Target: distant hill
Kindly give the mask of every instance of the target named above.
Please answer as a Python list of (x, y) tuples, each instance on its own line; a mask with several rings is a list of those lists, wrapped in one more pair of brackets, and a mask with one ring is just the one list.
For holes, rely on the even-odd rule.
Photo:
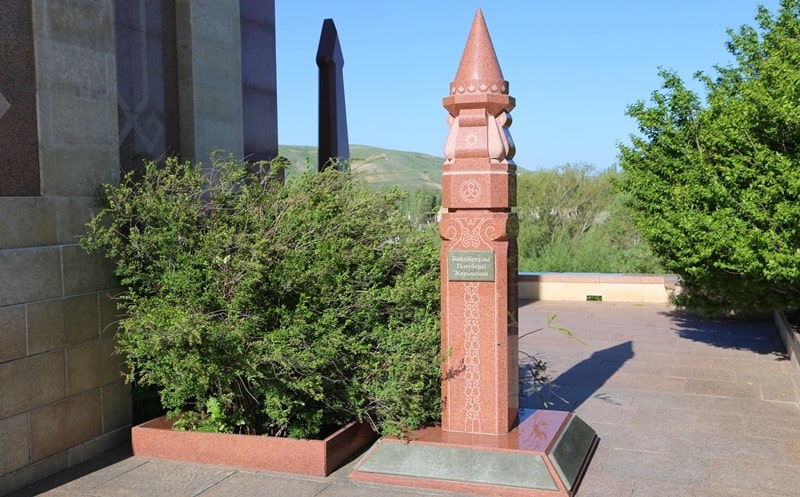
[[(396, 186), (409, 190), (414, 190), (423, 187), (441, 189), (441, 182), (443, 158), (420, 153), (400, 151), (360, 145), (350, 145), (350, 169), (352, 173), (360, 175), (377, 186)], [(291, 161), (286, 174), (291, 176), (310, 169), (316, 170), (318, 161), (317, 147), (307, 146), (279, 145), (279, 154)]]

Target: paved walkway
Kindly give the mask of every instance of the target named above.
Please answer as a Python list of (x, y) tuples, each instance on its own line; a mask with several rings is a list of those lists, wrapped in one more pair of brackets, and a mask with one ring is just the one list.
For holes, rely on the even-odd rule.
[[(771, 321), (736, 322), (721, 320), (704, 320), (657, 305), (535, 302), (520, 306), (520, 350), (547, 360), (554, 387), (543, 395), (556, 409), (576, 411), (602, 438), (577, 497), (683, 497), (800, 496), (800, 375), (786, 358)], [(354, 462), (325, 479), (133, 457), (124, 447), (16, 493), (12, 497), (43, 495), (51, 497), (182, 497), (259, 497), (282, 496), (298, 497), (456, 495), (448, 493), (349, 482), (348, 477)], [(547, 327), (547, 318), (557, 314), (552, 325), (570, 329), (582, 343)], [(543, 399), (537, 393), (523, 399), (523, 407), (540, 407)]]

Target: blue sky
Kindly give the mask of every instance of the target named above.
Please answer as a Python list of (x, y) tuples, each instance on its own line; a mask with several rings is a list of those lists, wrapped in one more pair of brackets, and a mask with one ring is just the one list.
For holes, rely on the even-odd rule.
[(629, 135), (637, 132), (635, 121), (624, 115), (627, 105), (645, 99), (659, 87), (658, 68), (673, 69), (688, 81), (697, 70), (712, 72), (714, 65), (727, 65), (734, 60), (725, 49), (726, 29), (754, 23), (758, 2), (776, 13), (780, 0), (672, 0), (668, 2), (641, 0), (575, 0), (568, 2), (533, 0), (406, 0), (402, 1), (358, 0), (276, 0), (279, 142), (288, 145), (317, 145), (317, 70), (315, 57), (324, 18), (334, 18), (345, 60), (344, 77), (350, 143), (426, 153), (440, 157), (447, 133), (446, 111), (441, 104), (454, 77), (476, 9), (482, 8), (503, 73), (517, 102), (510, 131), (517, 147), (516, 164), (527, 169), (548, 168), (567, 163), (589, 163), (602, 170), (617, 163), (617, 143), (629, 143)]

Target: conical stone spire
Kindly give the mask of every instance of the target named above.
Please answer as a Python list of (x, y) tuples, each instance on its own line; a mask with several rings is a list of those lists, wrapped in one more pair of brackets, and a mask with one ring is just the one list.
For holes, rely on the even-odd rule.
[(478, 9), (475, 16), (455, 79), (451, 85), (451, 94), (480, 92), (485, 93), (508, 93), (508, 84), (505, 80), (499, 65), (491, 38), (488, 31), (482, 11)]
[[(451, 129), (443, 151), (447, 161), (445, 170), (457, 158), (488, 159), (487, 163), (507, 163), (512, 170), (514, 165), (509, 164), (515, 153), (515, 148), (507, 129), (512, 122), (508, 113), (515, 107), (515, 99), (509, 96), (509, 84), (504, 79), (482, 12), (479, 8), (474, 18), (462, 57), (454, 80), (450, 85), (450, 95), (442, 100), (450, 115), (448, 122)], [(502, 206), (473, 204), (465, 207), (484, 207), (493, 208)], [(455, 208), (460, 206), (453, 204), (444, 207)], [(476, 164), (471, 164), (468, 168), (474, 168)], [(443, 201), (447, 203), (447, 192)]]

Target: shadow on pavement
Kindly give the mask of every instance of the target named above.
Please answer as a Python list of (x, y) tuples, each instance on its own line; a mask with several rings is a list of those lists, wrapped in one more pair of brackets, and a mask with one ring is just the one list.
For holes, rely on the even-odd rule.
[(67, 469), (61, 471), (32, 485), (6, 495), (6, 497), (32, 497), (47, 493), (70, 482), (74, 481), (129, 458), (132, 456), (132, 450), (129, 444), (125, 444)]
[(553, 379), (539, 392), (535, 392), (523, 389), (523, 396), (520, 400), (521, 407), (537, 409), (548, 408), (563, 410), (575, 410), (589, 398), (596, 397), (613, 403), (614, 401), (604, 396), (600, 389), (622, 366), (625, 362), (633, 358), (634, 354), (631, 340), (623, 343), (595, 352), (588, 358), (583, 360)]
[(788, 356), (773, 323), (770, 315), (756, 315), (743, 318), (704, 318), (696, 314), (678, 310), (662, 313), (669, 318), (675, 326), (678, 335), (682, 338), (720, 348), (751, 351), (763, 355), (771, 355), (782, 360), (788, 360)]

